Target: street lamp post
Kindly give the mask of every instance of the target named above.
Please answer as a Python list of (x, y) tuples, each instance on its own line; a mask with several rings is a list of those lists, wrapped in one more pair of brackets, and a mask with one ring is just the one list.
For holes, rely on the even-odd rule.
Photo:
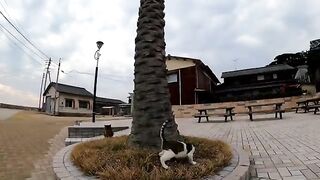
[(102, 41), (98, 41), (96, 42), (98, 49), (95, 53), (94, 55), (94, 59), (97, 61), (96, 66), (95, 72), (94, 87), (93, 105), (92, 120), (93, 123), (95, 123), (95, 119), (96, 107), (96, 88), (97, 82), (98, 70), (98, 66), (100, 55), (101, 57), (100, 50), (104, 43)]

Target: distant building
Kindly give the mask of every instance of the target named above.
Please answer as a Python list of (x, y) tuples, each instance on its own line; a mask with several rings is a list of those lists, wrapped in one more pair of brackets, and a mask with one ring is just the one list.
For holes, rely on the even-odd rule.
[(302, 76), (309, 76), (304, 78), (305, 80), (298, 82), (304, 87), (308, 86), (309, 88), (307, 89), (312, 89), (314, 95), (315, 91), (320, 92), (320, 39), (310, 41), (310, 50), (308, 51), (304, 51), (296, 53), (286, 53), (276, 56), (274, 60), (270, 65), (281, 64), (287, 64), (298, 69), (297, 73), (297, 77), (300, 76), (299, 80), (301, 80), (301, 72), (307, 72), (307, 74)]
[(129, 93), (129, 96), (127, 97), (128, 99), (128, 103), (125, 103), (119, 104), (120, 109), (119, 114), (119, 115), (124, 116), (131, 116), (133, 111), (133, 101), (134, 93)]
[(118, 105), (125, 103), (122, 101), (117, 99), (113, 99), (107, 98), (97, 97), (96, 100), (96, 106), (97, 112), (98, 114), (109, 115), (115, 115), (119, 114), (120, 108), (120, 106)]
[(224, 78), (224, 83), (219, 86), (215, 94), (219, 97), (219, 101), (230, 101), (247, 100), (267, 98), (272, 98), (290, 96), (301, 94), (301, 90), (298, 86), (298, 84), (294, 78), (296, 74), (297, 70), (293, 67), (286, 64), (280, 64), (276, 65), (271, 65), (264, 67), (247, 69), (234, 71), (224, 72), (222, 74), (222, 78)]
[[(84, 88), (62, 84), (58, 83), (58, 84), (51, 82), (43, 94), (45, 98), (45, 102), (43, 106), (43, 108), (47, 114), (56, 115), (76, 115), (74, 116), (81, 115), (89, 115), (92, 113), (93, 101), (93, 95), (88, 91)], [(55, 98), (55, 93), (56, 95), (56, 101)]]
[(307, 54), (308, 60), (309, 69), (310, 71), (311, 81), (316, 87), (316, 91), (319, 92), (320, 92), (320, 39), (316, 40), (310, 41), (310, 52), (309, 50)]
[(166, 58), (167, 73), (168, 85), (171, 96), (171, 101), (172, 105), (197, 104), (202, 103), (206, 103), (214, 101), (214, 92), (218, 83), (220, 83), (218, 79), (209, 67), (202, 62), (201, 60), (192, 58), (174, 56), (168, 55)]
[[(58, 84), (51, 82), (43, 94), (45, 98), (45, 102), (43, 106), (43, 109), (47, 114), (65, 116), (88, 116), (92, 114), (93, 104), (93, 95), (88, 91), (84, 88), (58, 83)], [(119, 104), (123, 103), (121, 100), (97, 97), (96, 100), (96, 108), (98, 114), (113, 115), (117, 115), (119, 112)], [(54, 100), (56, 95), (56, 101)]]

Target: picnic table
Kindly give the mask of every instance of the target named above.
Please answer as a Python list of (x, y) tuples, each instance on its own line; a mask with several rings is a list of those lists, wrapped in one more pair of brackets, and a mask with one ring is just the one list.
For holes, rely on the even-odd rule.
[[(279, 118), (282, 119), (282, 113), (284, 113), (284, 110), (281, 108), (284, 103), (285, 102), (271, 102), (269, 103), (258, 103), (248, 104), (244, 106), (248, 108), (248, 114), (251, 121), (253, 121), (253, 114), (256, 113), (264, 114), (271, 113), (275, 113), (275, 118), (278, 118), (278, 114), (279, 114)], [(275, 107), (271, 109), (262, 109), (263, 106), (271, 106)]]
[[(194, 115), (195, 118), (198, 118), (198, 123), (202, 122), (201, 121), (201, 118), (206, 118), (207, 122), (209, 122), (209, 116), (221, 116), (225, 117), (225, 121), (226, 123), (229, 116), (231, 121), (232, 119), (233, 121), (233, 117), (231, 117), (235, 115), (235, 112), (234, 114), (233, 109), (236, 107), (232, 106), (226, 106), (222, 107), (206, 108), (197, 109), (199, 113)], [(225, 113), (220, 113), (216, 112), (212, 113), (208, 113), (208, 111), (211, 111), (222, 110), (225, 109)]]
[[(310, 97), (312, 98), (308, 98), (300, 100), (299, 100), (296, 102), (297, 106), (292, 109), (296, 109), (296, 113), (297, 113), (299, 109), (305, 110), (304, 111), (304, 113), (309, 112), (310, 109), (314, 109), (314, 113), (315, 115), (318, 110), (319, 112), (320, 104), (320, 97)], [(310, 104), (311, 103), (313, 104)]]

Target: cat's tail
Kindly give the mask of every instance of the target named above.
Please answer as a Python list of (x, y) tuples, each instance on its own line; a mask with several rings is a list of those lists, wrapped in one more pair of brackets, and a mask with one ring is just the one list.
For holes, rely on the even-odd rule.
[(161, 149), (163, 149), (163, 142), (167, 141), (166, 140), (164, 136), (164, 130), (166, 126), (166, 125), (169, 121), (170, 120), (166, 120), (162, 125), (161, 130), (160, 128), (160, 133), (161, 145)]

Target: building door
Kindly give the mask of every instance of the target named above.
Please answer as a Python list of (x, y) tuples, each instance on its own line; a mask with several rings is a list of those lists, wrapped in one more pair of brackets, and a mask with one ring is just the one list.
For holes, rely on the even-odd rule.
[(46, 110), (45, 108), (46, 113), (51, 114), (52, 113), (51, 108), (51, 98), (52, 97), (48, 96), (47, 95), (45, 104)]
[(54, 108), (54, 106), (55, 108), (54, 103), (56, 103), (54, 99), (55, 98), (51, 98), (50, 102), (51, 101), (50, 105), (51, 104), (50, 108), (50, 112), (52, 115), (55, 111)]

